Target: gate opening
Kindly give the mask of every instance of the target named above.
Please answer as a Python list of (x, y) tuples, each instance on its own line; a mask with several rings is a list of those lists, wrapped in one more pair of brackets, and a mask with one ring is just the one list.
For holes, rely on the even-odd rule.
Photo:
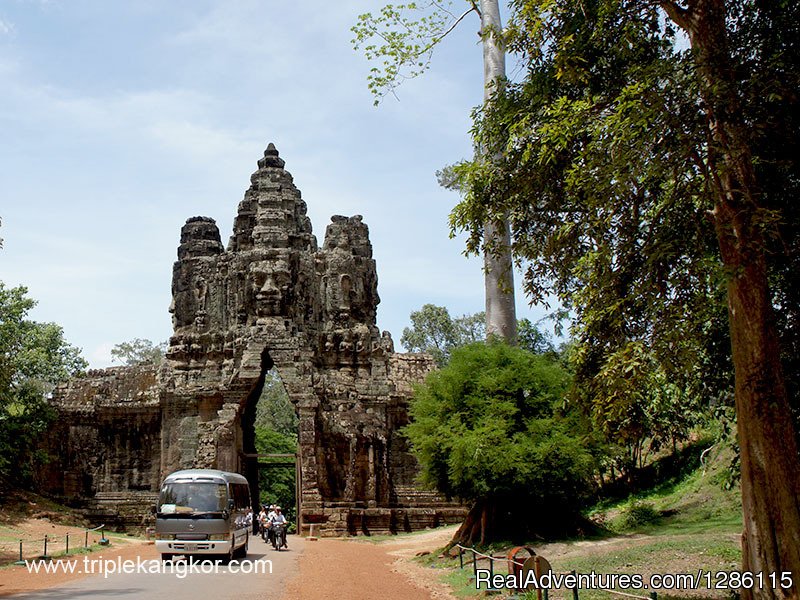
[(256, 509), (262, 505), (279, 505), (287, 519), (294, 527), (298, 527), (299, 503), (298, 452), (298, 414), (288, 395), (271, 358), (266, 350), (262, 355), (262, 375), (247, 399), (242, 415), (242, 458), (245, 475), (250, 482), (253, 504)]

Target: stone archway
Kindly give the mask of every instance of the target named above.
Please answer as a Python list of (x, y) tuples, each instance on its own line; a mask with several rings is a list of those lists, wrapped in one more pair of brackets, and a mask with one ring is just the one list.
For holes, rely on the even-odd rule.
[[(53, 405), (64, 415), (67, 428), (82, 415), (108, 413), (124, 424), (127, 415), (140, 414), (139, 405), (114, 402), (115, 394), (135, 389), (140, 397), (148, 397), (146, 431), (152, 438), (157, 426), (161, 445), (147, 455), (146, 466), (155, 492), (161, 477), (178, 468), (202, 467), (247, 472), (243, 458), (251, 441), (242, 427), (242, 417), (263, 383), (266, 361), (275, 366), (299, 417), (300, 518), (304, 527), (317, 522), (323, 534), (408, 530), (461, 519), (464, 509), (414, 487), (416, 465), (397, 429), (407, 422), (407, 406), (412, 384), (434, 368), (429, 356), (395, 354), (390, 335), (376, 328), (377, 274), (367, 227), (360, 217), (332, 216), (322, 247), (318, 247), (301, 195), (273, 144), (269, 145), (240, 204), (228, 246), (224, 247), (213, 218), (191, 217), (182, 229), (172, 283), (173, 336), (155, 383), (146, 378), (132, 382), (124, 370), (97, 372), (93, 377), (106, 380), (107, 394), (98, 401), (97, 385), (79, 381), (58, 393)], [(124, 447), (116, 455), (91, 466), (77, 453), (68, 454), (59, 490), (69, 496), (68, 476), (90, 469), (93, 483), (77, 495), (127, 493), (125, 481), (110, 483), (104, 474), (121, 471), (132, 458)]]

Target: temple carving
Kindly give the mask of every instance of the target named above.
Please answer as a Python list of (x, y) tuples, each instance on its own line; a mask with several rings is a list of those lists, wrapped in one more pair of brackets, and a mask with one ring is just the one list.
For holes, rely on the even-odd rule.
[(398, 429), (408, 422), (407, 408), (413, 382), (420, 381), (434, 366), (428, 356), (395, 353), (390, 333), (377, 329), (378, 281), (368, 229), (360, 216), (333, 216), (319, 248), (302, 197), (277, 150), (270, 143), (251, 178), (251, 184), (240, 203), (228, 247), (223, 246), (215, 221), (207, 217), (190, 217), (181, 231), (177, 262), (173, 266), (171, 311), (174, 331), (161, 367), (118, 367), (92, 372), (58, 389), (51, 403), (60, 416), (48, 442), (54, 459), (42, 474), (42, 488), (84, 508), (93, 516), (124, 525), (145, 525), (161, 479), (176, 469), (194, 467), (217, 468), (245, 473), (257, 495), (258, 479), (254, 429), (255, 409), (267, 371), (275, 367), (299, 416), (297, 471), (301, 530), (306, 531), (313, 522), (323, 535), (405, 531), (462, 520), (465, 508), (416, 487), (417, 465)]

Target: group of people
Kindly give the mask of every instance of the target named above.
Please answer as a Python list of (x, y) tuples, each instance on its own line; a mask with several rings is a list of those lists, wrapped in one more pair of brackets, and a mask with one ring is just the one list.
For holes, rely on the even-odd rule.
[[(275, 536), (275, 529), (274, 525), (279, 525), (288, 526), (288, 522), (283, 514), (280, 506), (274, 505), (269, 505), (263, 504), (259, 513), (257, 519), (263, 539), (269, 543), (275, 543), (274, 534)], [(286, 541), (286, 536), (283, 534), (282, 543), (283, 547), (288, 547)]]

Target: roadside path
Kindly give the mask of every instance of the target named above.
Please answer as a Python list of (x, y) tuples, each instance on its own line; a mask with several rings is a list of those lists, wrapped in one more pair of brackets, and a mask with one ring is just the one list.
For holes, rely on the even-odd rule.
[(304, 553), (298, 564), (298, 572), (288, 583), (284, 600), (329, 600), (333, 599), (364, 600), (448, 600), (454, 599), (448, 587), (438, 581), (437, 573), (408, 561), (418, 552), (433, 551), (444, 546), (453, 534), (453, 528), (449, 527), (378, 543), (372, 543), (362, 540), (321, 539), (317, 541), (307, 541)]
[[(14, 600), (74, 599), (115, 600), (137, 598), (157, 600), (180, 600), (186, 598), (213, 598), (217, 600), (278, 600), (282, 597), (287, 579), (295, 572), (298, 557), (303, 551), (305, 540), (296, 536), (289, 536), (290, 549), (279, 552), (274, 551), (258, 538), (251, 539), (250, 551), (240, 567), (240, 572), (233, 566), (220, 566), (217, 572), (187, 571), (185, 565), (176, 565), (172, 572), (156, 572), (111, 573), (107, 576), (78, 573), (29, 573), (25, 566), (0, 569), (0, 596), (14, 594)], [(84, 556), (90, 561), (108, 560), (119, 561), (130, 560), (133, 565), (139, 560), (149, 565), (160, 565), (160, 557), (154, 546), (142, 543), (71, 558), (78, 561), (78, 570), (82, 569)], [(265, 564), (257, 568), (256, 563), (271, 561), (271, 568)], [(95, 569), (99, 570), (99, 562), (94, 562)]]
[(148, 573), (112, 574), (106, 577), (81, 573), (83, 560), (158, 561), (159, 556), (153, 545), (133, 540), (99, 552), (69, 557), (80, 564), (75, 573), (31, 573), (23, 566), (0, 568), (0, 596), (13, 595), (14, 600), (59, 600), (63, 599), (122, 600), (137, 598), (160, 600), (178, 600), (196, 598), (255, 600), (454, 600), (449, 588), (439, 581), (437, 571), (420, 566), (408, 559), (423, 551), (433, 552), (445, 545), (453, 533), (452, 528), (445, 528), (375, 543), (359, 539), (325, 539), (310, 541), (294, 536), (289, 537), (289, 551), (275, 552), (259, 539), (251, 539), (248, 561), (272, 560), (272, 573), (235, 573), (223, 565), (216, 574), (188, 573), (183, 578), (174, 573)]

